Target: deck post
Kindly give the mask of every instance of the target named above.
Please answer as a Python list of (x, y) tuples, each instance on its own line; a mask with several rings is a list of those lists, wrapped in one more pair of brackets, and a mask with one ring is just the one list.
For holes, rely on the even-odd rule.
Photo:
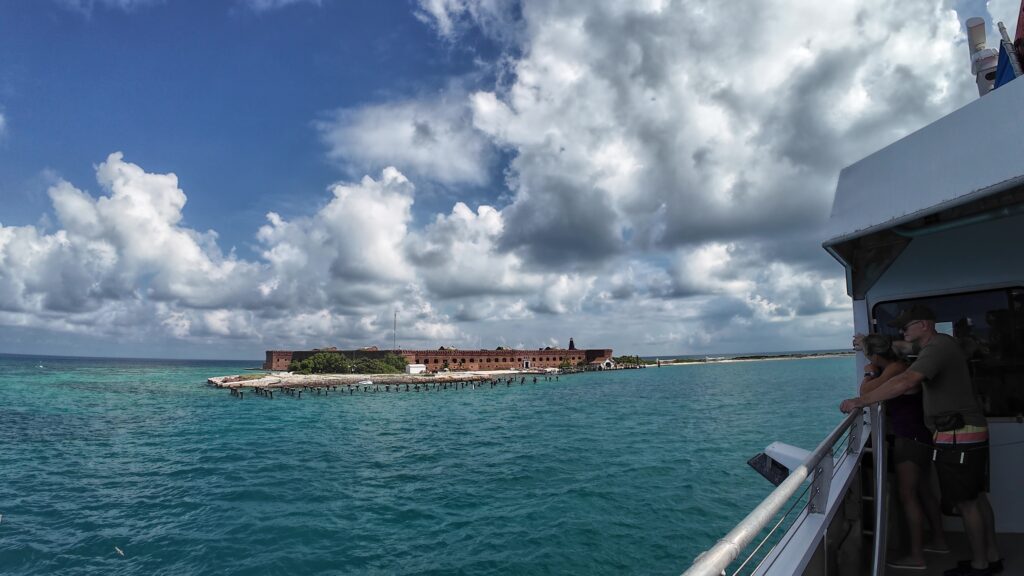
[(814, 474), (809, 496), (808, 509), (811, 513), (823, 514), (827, 509), (827, 507), (834, 467), (834, 458), (830, 452), (824, 455), (814, 469)]
[(864, 426), (864, 421), (863, 410), (861, 416), (862, 417), (856, 419), (851, 426), (849, 434), (847, 449), (847, 453), (852, 454), (858, 454), (860, 451), (860, 440), (863, 436)]

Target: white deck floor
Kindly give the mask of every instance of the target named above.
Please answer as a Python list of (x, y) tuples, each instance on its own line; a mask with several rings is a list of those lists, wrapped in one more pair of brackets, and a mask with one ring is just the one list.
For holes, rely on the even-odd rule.
[[(900, 569), (887, 567), (886, 576), (941, 576), (947, 570), (954, 567), (959, 560), (967, 559), (969, 555), (966, 538), (963, 532), (949, 532), (946, 536), (952, 551), (947, 554), (926, 554), (928, 569), (924, 571), (918, 570)], [(1000, 551), (1004, 559), (1004, 569), (1003, 576), (1024, 576), (1024, 534), (998, 534), (997, 539)]]

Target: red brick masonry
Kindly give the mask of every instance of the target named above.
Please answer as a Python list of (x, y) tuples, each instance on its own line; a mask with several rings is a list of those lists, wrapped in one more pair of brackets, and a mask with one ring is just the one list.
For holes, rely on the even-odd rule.
[[(479, 350), (440, 349), (442, 350), (398, 350), (393, 352), (402, 356), (411, 364), (425, 364), (429, 372), (437, 372), (447, 368), (454, 370), (495, 370), (533, 368), (557, 368), (565, 361), (574, 366), (581, 364), (585, 365), (598, 364), (612, 358), (612, 349), (603, 349)], [(300, 361), (319, 352), (339, 353), (351, 358), (363, 357), (380, 358), (394, 351), (388, 350), (324, 350), (290, 351), (273, 350), (266, 352), (266, 360), (262, 369), (281, 371), (287, 370), (291, 360)]]

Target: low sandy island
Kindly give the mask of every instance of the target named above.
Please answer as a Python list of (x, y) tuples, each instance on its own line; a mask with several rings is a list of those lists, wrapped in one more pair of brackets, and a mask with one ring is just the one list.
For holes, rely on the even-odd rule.
[[(265, 375), (250, 374), (212, 377), (207, 380), (208, 385), (221, 388), (289, 388), (337, 386), (348, 386), (368, 381), (374, 385), (423, 384), (462, 382), (483, 382), (501, 378), (549, 375), (556, 373), (539, 370), (494, 370), (488, 371), (447, 372), (435, 374), (316, 374), (306, 375), (287, 372), (276, 372)], [(661, 367), (686, 366), (779, 360), (796, 360), (852, 356), (852, 352), (840, 352), (754, 356), (727, 358), (694, 359), (675, 362), (667, 360), (662, 361)], [(648, 364), (646, 368), (656, 368), (655, 364)]]
[(295, 374), (287, 372), (276, 372), (260, 377), (252, 378), (256, 375), (236, 375), (212, 377), (207, 380), (208, 385), (223, 388), (284, 388), (346, 386), (368, 381), (375, 385), (448, 383), (453, 382), (482, 382), (504, 377), (517, 376), (523, 377), (548, 374), (543, 371), (531, 370), (497, 370), (489, 371), (449, 372), (429, 375), (389, 374)]
[(692, 359), (677, 362), (666, 360), (661, 360), (661, 366), (665, 367), (670, 366), (685, 366), (747, 362), (753, 362), (783, 360), (800, 360), (826, 358), (831, 358), (851, 356), (856, 353), (851, 351), (849, 352), (839, 352), (796, 354), (772, 356), (755, 356), (747, 357), (723, 358)]

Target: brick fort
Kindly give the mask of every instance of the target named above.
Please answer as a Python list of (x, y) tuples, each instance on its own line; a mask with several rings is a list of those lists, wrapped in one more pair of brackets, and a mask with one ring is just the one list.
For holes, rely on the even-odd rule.
[(267, 350), (263, 370), (286, 371), (291, 361), (301, 361), (315, 354), (324, 352), (342, 354), (350, 359), (361, 358), (384, 358), (388, 353), (403, 356), (408, 363), (425, 365), (428, 372), (439, 372), (447, 369), (455, 371), (530, 369), (557, 368), (567, 363), (574, 367), (603, 369), (612, 367), (612, 349), (577, 349), (571, 337), (567, 349), (549, 347), (533, 350), (524, 350), (499, 347), (494, 350), (464, 350), (442, 347), (435, 350), (381, 350), (375, 347), (346, 350), (331, 348), (298, 351), (284, 350)]

